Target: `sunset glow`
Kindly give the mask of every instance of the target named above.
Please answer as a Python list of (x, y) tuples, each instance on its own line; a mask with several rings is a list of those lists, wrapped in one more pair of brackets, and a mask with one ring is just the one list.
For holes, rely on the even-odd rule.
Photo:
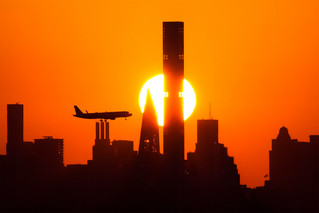
[[(1, 91), (0, 108), (0, 155), (6, 155), (7, 131), (7, 104), (24, 104), (24, 141), (30, 141), (47, 135), (64, 139), (64, 164), (86, 164), (92, 157), (92, 147), (95, 141), (95, 121), (74, 118), (74, 105), (78, 105), (84, 112), (128, 111), (134, 115), (127, 119), (110, 120), (110, 140), (126, 139), (134, 141), (134, 149), (138, 151), (142, 119), (141, 107), (137, 102), (143, 85), (151, 78), (163, 72), (163, 38), (162, 25), (163, 21), (184, 21), (184, 75), (196, 91), (196, 107), (185, 123), (185, 155), (196, 150), (197, 136), (197, 119), (209, 119), (210, 111), (212, 118), (219, 120), (219, 141), (225, 145), (238, 167), (241, 183), (250, 187), (263, 186), (269, 169), (269, 152), (272, 140), (277, 137), (279, 128), (284, 125), (289, 129), (292, 138), (302, 141), (309, 141), (309, 135), (319, 134), (319, 55), (319, 33), (318, 0), (300, 1), (257, 1), (253, 0), (239, 1), (171, 1), (167, 0), (155, 1), (117, 1), (49, 0), (45, 1), (33, 0), (24, 1), (10, 0), (2, 0), (0, 4), (0, 87)], [(151, 88), (152, 96), (157, 96), (156, 91)]]
[[(164, 85), (163, 74), (154, 77), (148, 80), (144, 85), (141, 90), (139, 98), (139, 103), (142, 113), (144, 110), (144, 106), (146, 101), (146, 97), (147, 91), (149, 88), (158, 116), (158, 124), (163, 127), (164, 119)], [(195, 107), (196, 103), (196, 96), (194, 91), (192, 87), (189, 82), (185, 79), (184, 80), (184, 91), (183, 95), (184, 99), (184, 120), (186, 120), (192, 113)]]

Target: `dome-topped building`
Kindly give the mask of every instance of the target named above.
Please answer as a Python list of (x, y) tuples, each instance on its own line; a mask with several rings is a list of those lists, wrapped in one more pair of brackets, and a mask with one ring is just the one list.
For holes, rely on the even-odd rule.
[(289, 134), (288, 129), (284, 126), (280, 128), (279, 133), (276, 139), (277, 139), (277, 141), (283, 142), (287, 142), (291, 141), (291, 138)]
[[(303, 203), (308, 205), (310, 200), (313, 200), (311, 205), (317, 205), (317, 202), (319, 186), (318, 180), (319, 168), (318, 154), (319, 148), (319, 136), (314, 135), (310, 136), (310, 142), (301, 142), (296, 139), (291, 139), (287, 128), (283, 126), (280, 129), (277, 138), (272, 140), (272, 149), (269, 153), (269, 175), (270, 179), (269, 182), (272, 189), (279, 193), (284, 194), (295, 199), (297, 204)], [(303, 206), (302, 209), (309, 208), (309, 206)], [(298, 208), (302, 208), (299, 205)]]

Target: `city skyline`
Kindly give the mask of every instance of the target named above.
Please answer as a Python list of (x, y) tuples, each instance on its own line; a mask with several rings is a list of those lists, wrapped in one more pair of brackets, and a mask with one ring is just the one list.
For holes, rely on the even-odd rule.
[[(185, 24), (185, 76), (194, 87), (198, 100), (194, 113), (185, 123), (185, 152), (194, 151), (196, 140), (196, 120), (209, 117), (209, 102), (212, 106), (212, 116), (220, 121), (220, 142), (224, 144), (234, 158), (241, 176), (241, 184), (246, 184), (251, 187), (263, 185), (264, 175), (268, 173), (268, 152), (270, 148), (270, 141), (277, 136), (279, 128), (284, 125), (290, 130), (292, 138), (297, 138), (302, 141), (309, 141), (308, 135), (318, 134), (319, 125), (318, 62), (318, 27), (315, 9), (319, 6), (314, 0), (309, 3), (295, 2), (288, 4), (270, 3), (266, 5), (249, 1), (242, 5), (233, 2), (232, 7), (220, 2), (213, 4), (206, 3), (201, 6), (186, 2), (181, 5), (175, 3), (162, 13), (157, 6), (163, 10), (162, 1), (155, 6), (141, 1), (136, 2), (138, 8), (130, 9), (132, 5), (121, 6), (120, 16), (116, 14), (117, 3), (104, 4), (100, 2), (89, 5), (83, 2), (77, 3), (70, 1), (70, 5), (60, 2), (54, 8), (52, 2), (38, 4), (32, 1), (15, 5), (2, 0), (1, 19), (1, 40), (0, 83), (3, 93), (0, 103), (0, 154), (5, 154), (6, 136), (6, 104), (19, 102), (25, 106), (24, 139), (28, 141), (47, 135), (65, 139), (65, 164), (84, 163), (91, 158), (91, 148), (94, 143), (94, 122), (78, 120), (72, 116), (74, 103), (84, 107), (89, 111), (107, 111), (128, 110), (134, 114), (128, 121), (118, 120), (110, 122), (110, 139), (115, 140), (127, 139), (134, 141), (134, 150), (138, 150), (142, 114), (138, 105), (138, 95), (143, 84), (148, 79), (162, 72), (161, 25), (163, 20), (182, 20)], [(174, 9), (178, 6), (182, 8), (176, 14)], [(111, 92), (114, 88), (118, 89), (115, 95)], [(149, 19), (144, 23), (146, 15)]]
[(159, 135), (156, 111), (148, 91), (141, 129), (141, 138), (138, 152), (133, 149), (133, 141), (125, 140), (109, 140), (109, 123), (105, 121), (96, 122), (95, 143), (92, 149), (92, 160), (87, 160), (87, 164), (70, 164), (64, 165), (64, 144), (63, 139), (58, 139), (51, 136), (46, 136), (42, 139), (35, 139), (34, 143), (23, 140), (23, 104), (7, 104), (7, 110), (8, 134), (7, 155), (0, 155), (0, 196), (1, 210), (8, 211), (31, 211), (43, 209), (48, 209), (58, 211), (68, 211), (72, 210), (83, 211), (167, 211), (215, 211), (228, 212), (257, 211), (276, 211), (311, 212), (318, 209), (319, 186), (318, 181), (318, 168), (319, 135), (309, 135), (310, 142), (304, 142), (292, 139), (286, 127), (281, 127), (276, 138), (272, 140), (272, 147), (269, 153), (269, 178), (262, 187), (252, 188), (240, 184), (240, 175), (233, 157), (228, 154), (228, 147), (218, 141), (218, 120), (212, 119), (203, 119), (197, 120), (197, 140), (195, 152), (187, 152), (187, 159), (178, 167), (169, 155), (159, 153)]

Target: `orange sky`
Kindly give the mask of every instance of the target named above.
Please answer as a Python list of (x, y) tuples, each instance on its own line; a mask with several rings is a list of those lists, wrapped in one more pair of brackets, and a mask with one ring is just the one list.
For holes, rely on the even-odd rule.
[(64, 138), (65, 150), (65, 163), (83, 163), (92, 158), (91, 153), (94, 142), (94, 121), (80, 119), (73, 117), (75, 103), (84, 110), (93, 111), (105, 111), (128, 110), (134, 115), (126, 121), (122, 119), (110, 122), (111, 139), (124, 139), (133, 140), (137, 151), (142, 115), (139, 108), (138, 97), (143, 84), (150, 78), (162, 72), (162, 21), (185, 21), (185, 76), (192, 85), (197, 95), (197, 105), (193, 114), (185, 123), (185, 135), (186, 151), (194, 151), (196, 139), (196, 120), (209, 117), (209, 102), (211, 101), (213, 118), (220, 120), (220, 142), (225, 144), (238, 167), (242, 183), (251, 187), (263, 185), (264, 175), (268, 173), (268, 152), (271, 147), (271, 140), (277, 136), (280, 126), (285, 125), (289, 129), (292, 137), (304, 141), (309, 141), (309, 134), (319, 134), (319, 5), (318, 1), (257, 1), (253, 0), (249, 1), (174, 1), (170, 0), (152, 1), (86, 1), (44, 0), (34, 1), (0, 0), (0, 154), (5, 154), (6, 134), (6, 104), (18, 102), (24, 104), (25, 142), (48, 135), (58, 138)]

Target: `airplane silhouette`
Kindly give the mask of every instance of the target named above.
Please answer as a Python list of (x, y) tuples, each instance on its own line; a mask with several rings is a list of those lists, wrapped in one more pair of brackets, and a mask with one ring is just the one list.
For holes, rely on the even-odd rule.
[(125, 119), (128, 117), (132, 116), (132, 113), (130, 113), (127, 111), (108, 112), (100, 112), (90, 113), (86, 111), (86, 113), (83, 113), (76, 105), (74, 106), (76, 114), (72, 116), (74, 116), (79, 118), (90, 119), (103, 119), (107, 120), (108, 119), (115, 120), (116, 118), (125, 117)]

